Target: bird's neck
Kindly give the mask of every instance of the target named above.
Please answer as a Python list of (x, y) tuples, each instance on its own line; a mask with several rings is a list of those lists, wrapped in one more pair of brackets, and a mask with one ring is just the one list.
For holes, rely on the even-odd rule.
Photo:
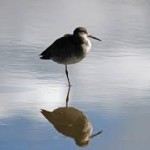
[(87, 36), (83, 35), (81, 37), (83, 41), (82, 47), (83, 46), (84, 47), (83, 49), (87, 54), (91, 48), (92, 45), (90, 41)]

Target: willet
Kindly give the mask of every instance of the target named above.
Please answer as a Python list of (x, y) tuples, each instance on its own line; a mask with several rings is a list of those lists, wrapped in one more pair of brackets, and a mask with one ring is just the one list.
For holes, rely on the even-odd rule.
[(52, 111), (49, 111), (42, 109), (41, 108), (41, 112), (47, 120), (51, 123), (52, 123), (56, 130), (66, 136), (70, 137), (74, 139), (77, 145), (82, 147), (88, 145), (91, 140), (92, 139), (102, 133), (103, 131), (101, 130), (98, 132), (94, 134), (92, 134), (93, 130), (93, 126), (91, 122), (84, 112), (74, 107), (68, 106), (70, 89), (70, 85), (68, 88), (68, 91), (66, 97), (66, 106), (64, 107), (60, 107)]
[(102, 133), (102, 130), (98, 132), (97, 133), (92, 135), (92, 131), (93, 129), (92, 124), (85, 114), (81, 111), (80, 110), (73, 107), (60, 107), (52, 111), (48, 111), (43, 109), (41, 109), (41, 112), (50, 123), (52, 123), (56, 130), (66, 136), (70, 137), (74, 139), (77, 145), (82, 147), (88, 145), (91, 139), (92, 139), (98, 135)]
[(58, 63), (66, 65), (65, 66), (65, 71), (67, 78), (69, 86), (71, 85), (70, 82), (68, 74), (67, 65), (77, 63), (83, 59), (89, 51), (91, 48), (91, 43), (88, 37), (95, 39), (99, 41), (101, 41), (101, 40), (91, 35), (89, 35), (85, 27), (79, 27), (74, 30), (73, 34), (67, 34), (60, 38), (55, 41), (45, 50), (39, 55), (41, 55), (41, 59), (50, 59)]

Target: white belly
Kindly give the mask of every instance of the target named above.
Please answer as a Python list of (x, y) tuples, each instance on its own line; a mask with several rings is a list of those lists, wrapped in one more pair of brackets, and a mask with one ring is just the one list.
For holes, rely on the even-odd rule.
[(70, 57), (72, 58), (68, 58), (64, 63), (65, 64), (72, 64), (80, 62), (84, 57)]

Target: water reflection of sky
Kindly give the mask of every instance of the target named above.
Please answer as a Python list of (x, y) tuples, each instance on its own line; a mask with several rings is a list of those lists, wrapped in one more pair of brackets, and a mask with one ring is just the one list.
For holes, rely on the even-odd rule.
[(69, 67), (69, 73), (73, 85), (71, 89), (69, 105), (78, 108), (89, 116), (94, 128), (94, 132), (103, 129), (103, 134), (93, 140), (85, 149), (94, 150), (98, 148), (116, 150), (134, 150), (148, 149), (150, 136), (149, 131), (150, 122), (149, 118), (150, 110), (150, 96), (149, 92), (150, 86), (150, 55), (149, 51), (150, 45), (149, 41), (150, 37), (149, 22), (149, 2), (142, 0), (137, 1), (133, 0), (121, 1), (120, 0), (114, 1), (113, 0), (101, 1), (97, 0), (93, 1), (71, 1), (67, 0), (59, 1), (31, 1), (17, 0), (10, 2), (7, 0), (1, 0), (0, 3), (0, 90), (0, 149), (10, 150), (11, 149), (60, 149), (80, 149), (68, 138), (64, 137), (55, 131), (40, 113), (41, 108), (52, 110), (65, 105), (65, 99), (67, 91), (67, 83), (64, 71), (64, 67), (56, 64), (50, 61), (45, 61), (39, 60), (38, 54), (50, 44), (54, 40), (65, 33), (71, 33), (74, 28), (79, 25), (87, 27), (92, 34), (102, 39), (101, 43), (92, 40), (93, 47), (87, 58), (78, 64)]

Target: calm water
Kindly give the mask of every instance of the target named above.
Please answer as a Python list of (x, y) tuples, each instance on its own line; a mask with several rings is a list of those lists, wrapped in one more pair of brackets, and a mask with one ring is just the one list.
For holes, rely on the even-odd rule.
[(87, 57), (81, 62), (75, 65), (69, 66), (69, 72), (71, 81), (73, 86), (71, 88), (69, 105), (78, 109), (87, 115), (93, 126), (93, 133), (103, 130), (102, 134), (94, 138), (87, 146), (81, 149), (92, 150), (102, 149), (109, 150), (147, 150), (150, 146), (150, 133), (149, 129), (150, 125), (150, 44), (150, 1), (146, 0), (92, 0), (75, 1), (71, 0), (57, 0), (53, 1), (47, 0), (15, 0), (11, 1), (7, 0), (1, 0), (0, 3), (0, 149), (3, 150), (41, 150), (46, 149), (50, 150), (67, 149), (75, 150), (80, 149), (71, 138), (68, 138), (57, 132), (54, 128), (43, 116), (40, 112), (41, 108), (51, 111), (59, 107), (64, 107), (68, 87), (63, 65), (59, 65), (51, 61), (46, 61), (40, 60), (38, 55), (57, 38), (61, 36), (65, 33), (72, 33), (75, 27), (80, 26), (84, 26), (88, 29), (90, 33), (102, 39), (102, 42), (92, 40), (93, 47)]

